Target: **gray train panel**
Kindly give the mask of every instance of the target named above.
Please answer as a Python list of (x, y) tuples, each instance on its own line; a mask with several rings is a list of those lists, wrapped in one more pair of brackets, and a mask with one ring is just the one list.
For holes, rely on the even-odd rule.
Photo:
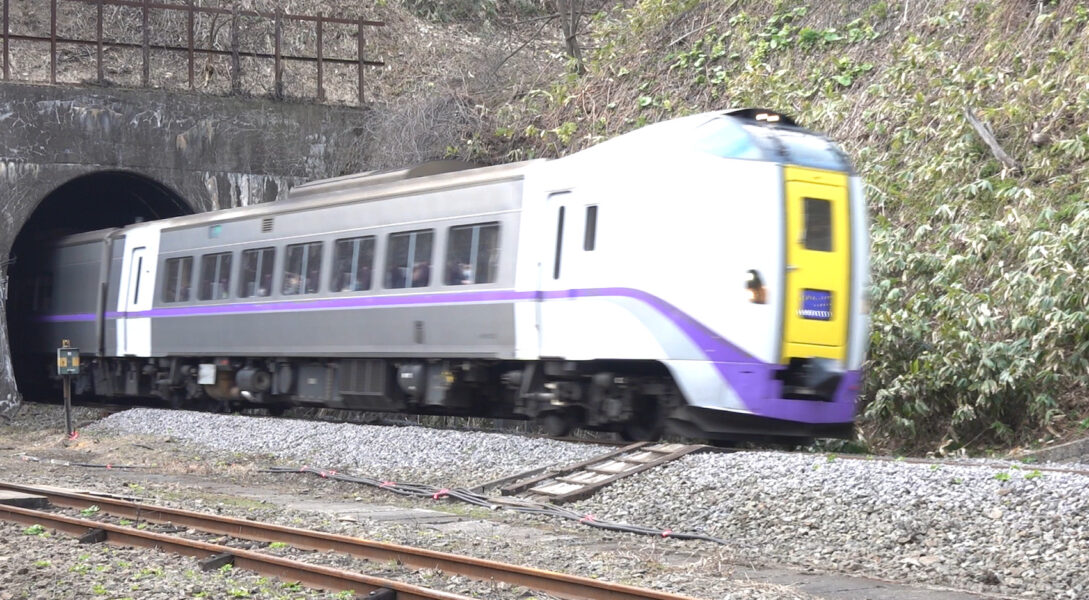
[(490, 303), (486, 304), (394, 307), (215, 315), (209, 316), (155, 318), (152, 322), (153, 355), (198, 356), (204, 355), (269, 357), (308, 356), (330, 357), (361, 356), (421, 356), (509, 358), (514, 354), (514, 311), (512, 303)]
[(104, 298), (103, 279), (106, 273), (104, 263), (109, 236), (117, 230), (102, 230), (70, 237), (55, 248), (49, 263), (41, 266), (43, 273), (52, 278), (51, 304), (48, 313), (52, 315), (66, 315), (65, 321), (47, 320), (33, 342), (38, 352), (50, 352), (59, 346), (62, 340), (68, 340), (85, 355), (95, 355), (99, 353), (102, 337)]
[[(467, 289), (463, 286), (450, 286), (443, 283), (448, 236), (451, 227), (495, 223), (499, 225), (497, 276), (493, 282), (472, 285), (471, 290), (513, 286), (518, 234), (521, 181), (507, 181), (470, 189), (445, 190), (440, 194), (375, 201), (362, 204), (328, 206), (308, 210), (221, 222), (214, 225), (163, 230), (161, 238), (155, 306), (172, 308), (206, 304), (193, 297), (184, 302), (164, 302), (162, 292), (167, 260), (190, 256), (195, 260), (190, 282), (194, 290), (198, 284), (200, 259), (203, 255), (218, 252), (232, 252), (231, 277), (231, 295), (237, 297), (242, 268), (241, 251), (271, 247), (276, 248), (270, 295), (264, 299), (313, 299), (312, 295), (282, 295), (285, 264), (285, 247), (292, 244), (322, 242), (320, 296), (343, 296), (330, 291), (336, 240), (373, 236), (376, 242), (371, 289), (366, 294), (404, 294), (407, 288), (386, 288), (383, 275), (386, 271), (388, 242), (391, 234), (432, 229), (431, 280), (428, 286), (410, 288), (412, 292), (436, 289)], [(430, 215), (428, 219), (417, 218), (422, 214)]]
[[(212, 355), (259, 356), (401, 356), (514, 357), (514, 312), (511, 303), (490, 303), (359, 308), (369, 298), (392, 298), (383, 302), (410, 303), (418, 294), (485, 292), (513, 286), (520, 222), (521, 180), (486, 183), (475, 188), (445, 189), (407, 198), (381, 199), (361, 203), (309, 206), (301, 201), (276, 214), (265, 210), (255, 217), (221, 220), (214, 224), (163, 229), (161, 237), (153, 313), (163, 310), (194, 316), (152, 317), (152, 354), (157, 356)], [(450, 278), (447, 253), (452, 227), (492, 224), (498, 227), (494, 276), (487, 282), (466, 284)], [(386, 268), (391, 234), (431, 229), (430, 278), (425, 286), (393, 287)], [(337, 292), (334, 282), (336, 242), (343, 239), (373, 236), (375, 241), (370, 290)], [(320, 283), (315, 294), (283, 294), (287, 245), (321, 242)], [(276, 249), (268, 295), (242, 298), (243, 251), (269, 247)], [(231, 252), (229, 299), (200, 301), (203, 255)], [(164, 281), (168, 276), (167, 260), (192, 256), (192, 272), (186, 284), (193, 291), (186, 301), (164, 302)], [(250, 311), (245, 307), (290, 302), (285, 308), (304, 307), (313, 302), (341, 303), (337, 310)]]

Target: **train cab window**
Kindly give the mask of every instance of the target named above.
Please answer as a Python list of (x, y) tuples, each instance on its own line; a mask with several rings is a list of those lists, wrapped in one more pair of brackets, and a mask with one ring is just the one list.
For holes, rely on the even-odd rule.
[(391, 289), (426, 287), (430, 282), (431, 261), (433, 237), (433, 230), (416, 231), (391, 234), (388, 239), (385, 281), (385, 287)]
[(274, 248), (265, 248), (245, 250), (241, 254), (241, 265), (240, 284), (238, 294), (239, 298), (260, 297), (266, 297), (270, 295), (272, 290), (272, 280), (275, 252)]
[(190, 289), (192, 278), (193, 257), (188, 257), (167, 259), (165, 263), (166, 273), (164, 277), (161, 298), (164, 303), (185, 302), (190, 301)]
[(585, 231), (584, 238), (584, 251), (594, 251), (596, 243), (596, 232), (598, 205), (591, 205), (586, 207)]
[(804, 201), (804, 246), (810, 250), (830, 252), (832, 248), (832, 233), (831, 202), (827, 200), (806, 197)]
[(312, 242), (302, 244), (288, 245), (287, 249), (283, 274), (282, 295), (312, 294), (319, 292), (322, 252), (322, 242)]
[(499, 223), (488, 223), (467, 226), (453, 227), (449, 230), (444, 281), (446, 285), (480, 284), (495, 282), (498, 268), (498, 257)]
[(228, 298), (230, 294), (230, 282), (232, 255), (230, 252), (202, 255), (199, 291), (198, 296), (200, 300), (219, 300)]
[(330, 283), (331, 291), (337, 292), (370, 290), (372, 283), (372, 273), (375, 249), (375, 238), (371, 236), (336, 240), (335, 246), (334, 271)]

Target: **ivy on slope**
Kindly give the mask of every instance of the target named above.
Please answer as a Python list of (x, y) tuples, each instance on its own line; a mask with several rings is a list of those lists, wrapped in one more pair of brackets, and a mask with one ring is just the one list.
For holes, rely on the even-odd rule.
[[(872, 330), (863, 415), (868, 429), (905, 443), (951, 446), (1030, 440), (1052, 428), (1068, 429), (1089, 414), (1089, 183), (1089, 6), (1075, 2), (975, 2), (961, 1), (871, 2), (720, 0), (645, 0), (595, 16), (591, 24), (593, 56), (583, 77), (570, 76), (495, 112), (504, 127), (497, 129), (493, 147), (520, 148), (505, 158), (562, 155), (647, 123), (689, 113), (734, 106), (779, 108), (843, 144), (867, 183), (872, 225)], [(1003, 168), (965, 118), (966, 109), (979, 116), (1021, 169)]]

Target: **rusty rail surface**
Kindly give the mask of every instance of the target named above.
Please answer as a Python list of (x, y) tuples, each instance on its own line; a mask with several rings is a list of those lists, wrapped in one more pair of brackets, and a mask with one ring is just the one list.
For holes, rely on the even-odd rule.
[(229, 553), (236, 568), (245, 569), (291, 582), (295, 581), (313, 588), (353, 591), (364, 595), (383, 590), (394, 590), (397, 600), (472, 600), (466, 596), (322, 566), (309, 564), (242, 549), (208, 543), (165, 534), (143, 531), (133, 528), (66, 516), (49, 512), (4, 505), (0, 505), (0, 518), (28, 525), (36, 525), (78, 536), (97, 530), (105, 532), (105, 542), (116, 545), (157, 549), (199, 558), (208, 558)]
[[(263, 542), (283, 542), (301, 549), (338, 552), (373, 561), (396, 561), (411, 568), (432, 569), (485, 581), (500, 581), (536, 590), (571, 600), (695, 600), (689, 597), (534, 568), (412, 547), (215, 515), (138, 503), (107, 496), (96, 496), (48, 487), (42, 488), (0, 481), (0, 489), (44, 496), (54, 505), (82, 510), (94, 505), (103, 513), (137, 521), (141, 520), (159, 523), (169, 523), (210, 533)], [(12, 511), (15, 507), (0, 506), (0, 516)], [(88, 521), (90, 527), (105, 527), (96, 521)], [(123, 529), (125, 533), (138, 530), (128, 527)], [(238, 553), (233, 548), (222, 552)]]
[[(2, 0), (2, 27), (3, 81), (10, 81), (11, 41), (49, 43), (50, 84), (57, 84), (57, 44), (92, 46), (96, 49), (97, 83), (101, 85), (106, 83), (103, 61), (104, 48), (140, 49), (142, 54), (142, 86), (150, 87), (151, 51), (186, 53), (188, 65), (188, 86), (190, 90), (196, 89), (195, 66), (197, 56), (222, 56), (231, 58), (231, 93), (241, 93), (241, 57), (274, 60), (273, 96), (283, 99), (283, 62), (288, 61), (316, 63), (317, 100), (325, 101), (324, 78), (325, 64), (355, 65), (358, 73), (358, 100), (361, 105), (364, 100), (364, 72), (366, 66), (383, 66), (384, 61), (364, 59), (365, 28), (385, 26), (385, 22), (356, 18), (329, 17), (322, 14), (312, 15), (289, 14), (278, 11), (274, 13), (195, 6), (195, 0), (185, 0), (184, 4), (145, 0), (48, 0), (50, 12), (49, 35), (12, 34), (11, 29), (9, 0)], [(59, 2), (96, 6), (97, 14), (94, 37), (67, 38), (57, 36), (57, 10)], [(141, 9), (142, 30), (140, 43), (108, 40), (103, 30), (103, 10), (106, 5)], [(154, 44), (150, 43), (149, 14), (153, 10), (168, 12), (183, 12), (187, 14), (186, 45)], [(240, 51), (240, 17), (255, 17), (273, 22), (274, 33), (273, 52)], [(211, 41), (206, 47), (197, 45), (195, 18), (199, 14), (230, 16), (230, 49), (216, 49)], [(324, 31), (327, 24), (352, 25), (356, 27), (356, 57), (350, 58), (325, 56)], [(316, 40), (313, 53), (287, 54), (282, 53), (283, 24), (291, 22), (310, 23), (315, 27)]]

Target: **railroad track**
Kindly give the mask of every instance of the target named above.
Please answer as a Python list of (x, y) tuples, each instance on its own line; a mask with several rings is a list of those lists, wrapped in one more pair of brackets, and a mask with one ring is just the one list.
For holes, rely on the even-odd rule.
[[(436, 570), (477, 580), (503, 582), (528, 588), (570, 600), (694, 600), (689, 597), (550, 571), (441, 552), (345, 536), (134, 502), (113, 497), (86, 494), (55, 488), (29, 486), (0, 482), (0, 490), (44, 498), (53, 506), (81, 510), (96, 506), (99, 513), (132, 520), (164, 523), (217, 535), (260, 542), (281, 542), (300, 549), (339, 553), (376, 562), (393, 561), (411, 568)], [(206, 560), (232, 561), (235, 567), (322, 589), (349, 590), (375, 598), (403, 600), (464, 600), (464, 596), (351, 572), (298, 562), (253, 551), (219, 545), (92, 520), (77, 518), (42, 510), (0, 504), (0, 518), (29, 525), (37, 524), (95, 541), (103, 541), (118, 545), (157, 548)]]

